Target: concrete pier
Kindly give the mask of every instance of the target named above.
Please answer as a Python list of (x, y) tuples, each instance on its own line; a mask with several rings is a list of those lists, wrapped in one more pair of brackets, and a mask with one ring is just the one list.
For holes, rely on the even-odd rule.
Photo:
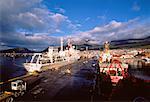
[[(91, 65), (97, 63), (93, 60), (91, 59), (89, 60), (83, 60), (67, 65), (61, 67), (56, 70), (47, 70), (41, 73), (37, 76), (38, 82), (37, 80), (37, 84), (33, 83), (34, 85), (34, 87), (30, 89), (30, 88), (28, 89), (26, 94), (22, 97), (20, 97), (16, 100), (19, 101), (61, 101), (69, 101), (74, 100), (81, 101), (91, 101), (92, 97), (92, 93), (95, 83), (96, 72), (96, 68)], [(71, 74), (65, 74), (63, 70), (70, 69), (71, 69)], [(28, 80), (27, 83), (28, 85)], [(32, 80), (31, 78), (30, 80)]]

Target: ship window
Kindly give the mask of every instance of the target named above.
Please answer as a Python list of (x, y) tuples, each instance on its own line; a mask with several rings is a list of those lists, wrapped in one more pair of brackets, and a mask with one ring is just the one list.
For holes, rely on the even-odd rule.
[(13, 84), (13, 86), (16, 86), (16, 84)]
[(18, 86), (22, 85), (22, 82), (20, 82), (19, 81)]
[(117, 68), (117, 74), (118, 76), (122, 76), (122, 72), (118, 70), (120, 69)]
[(38, 55), (36, 55), (33, 60), (33, 63), (36, 63), (38, 58)]
[(114, 70), (110, 70), (110, 76), (116, 76), (116, 71)]
[(122, 76), (122, 75), (121, 71), (116, 72), (118, 73), (118, 76)]

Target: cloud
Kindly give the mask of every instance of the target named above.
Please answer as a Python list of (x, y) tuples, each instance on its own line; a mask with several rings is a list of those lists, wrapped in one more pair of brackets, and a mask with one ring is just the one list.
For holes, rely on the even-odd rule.
[(105, 20), (106, 18), (106, 16), (104, 15), (100, 15), (102, 16), (98, 16), (96, 17), (102, 20)]
[(132, 10), (137, 11), (139, 11), (141, 9), (139, 5), (138, 6), (137, 2), (134, 2), (133, 7), (132, 5)]
[(85, 43), (85, 40), (88, 39), (89, 39), (89, 43), (93, 44), (94, 43), (101, 44), (106, 41), (118, 40), (120, 39), (137, 38), (142, 38), (150, 35), (150, 22), (142, 21), (138, 19), (140, 18), (136, 18), (131, 20), (130, 20), (127, 22), (120, 22), (113, 20), (108, 23), (108, 24), (101, 26), (97, 26), (94, 28), (90, 30), (82, 32), (79, 32), (75, 34), (72, 34), (72, 39), (74, 40), (75, 44), (76, 42)]
[[(1, 48), (5, 48), (3, 49), (14, 47), (26, 47), (32, 49), (36, 49), (41, 50), (45, 48), (50, 45), (59, 45), (61, 40), (57, 37), (52, 36), (51, 34), (60, 34), (69, 33), (65, 31), (67, 31), (72, 32), (71, 36), (74, 41), (74, 43), (83, 43), (87, 42), (84, 40), (89, 39), (89, 43), (96, 44), (100, 44), (105, 41), (108, 40), (108, 41), (120, 39), (133, 38), (137, 38), (144, 37), (150, 35), (150, 24), (149, 20), (142, 21), (138, 18), (129, 20), (130, 21), (125, 22), (121, 22), (114, 20), (110, 21), (109, 23), (102, 26), (97, 26), (90, 30), (84, 31), (80, 31), (78, 30), (82, 25), (78, 22), (75, 23), (68, 18), (68, 17), (61, 13), (57, 12), (51, 12), (43, 3), (42, 5), (42, 0), (33, 0), (29, 2), (25, 0), (1, 0), (0, 3), (0, 13), (1, 11), (0, 20), (0, 25), (1, 23), (0, 32), (0, 36)], [(65, 36), (65, 42), (68, 38), (68, 36)], [(87, 18), (87, 20), (89, 19), (91, 18)]]
[[(30, 2), (26, 2), (26, 0), (1, 0), (0, 4), (2, 5), (0, 6), (1, 12), (1, 18), (0, 22), (2, 25), (2, 31), (6, 32), (10, 31), (14, 31), (14, 32), (19, 29), (22, 29), (28, 31), (44, 31), (48, 29), (48, 23), (52, 20), (50, 19), (49, 19), (51, 15), (54, 15), (46, 9), (41, 7), (41, 0), (33, 0)], [(45, 18), (47, 21), (47, 22), (44, 20)], [(9, 3), (9, 7), (8, 5)]]
[(88, 17), (84, 20), (87, 21), (88, 21), (92, 18)]
[(57, 13), (51, 16), (51, 18), (58, 24), (65, 20), (66, 19), (68, 18), (63, 15)]
[[(11, 48), (8, 46), (14, 46), (27, 47), (33, 49), (42, 49), (50, 45), (58, 45), (59, 39), (58, 37), (52, 37), (51, 34), (56, 33), (64, 33), (64, 31), (62, 29), (62, 25), (68, 29), (72, 29), (70, 30), (76, 29), (80, 26), (77, 24), (72, 23), (72, 21), (70, 21), (68, 17), (60, 13), (51, 12), (42, 2), (42, 0), (33, 0), (29, 2), (28, 2), (25, 0), (1, 0), (0, 3), (0, 13), (1, 11), (0, 20), (1, 27), (0, 30), (0, 41), (3, 43), (5, 43), (5, 47), (4, 45), (0, 45), (4, 48)], [(59, 7), (59, 11), (64, 12), (66, 11), (60, 8)]]
[(59, 11), (57, 12), (64, 14), (66, 11), (62, 8), (56, 7), (55, 9)]
[(72, 29), (72, 32), (76, 31), (80, 28), (79, 27), (83, 26), (82, 25), (78, 23), (74, 24), (71, 20), (67, 19), (66, 21), (68, 25), (68, 28)]
[[(35, 49), (39, 50), (44, 49), (50, 45), (59, 45), (60, 41), (60, 39), (56, 37), (49, 36), (45, 34), (41, 33), (42, 34), (37, 33), (39, 34), (35, 34), (31, 35), (33, 34), (29, 35), (31, 34), (26, 35), (25, 33), (16, 33), (12, 35), (8, 34), (6, 34), (10, 36), (1, 36), (1, 39), (3, 43), (3, 45), (6, 45), (7, 47), (11, 46), (22, 47), (26, 47), (30, 49)], [(11, 35), (11, 39), (10, 37)]]

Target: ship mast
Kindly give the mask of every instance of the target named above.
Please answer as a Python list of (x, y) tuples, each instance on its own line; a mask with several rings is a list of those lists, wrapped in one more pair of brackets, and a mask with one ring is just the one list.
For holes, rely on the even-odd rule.
[(109, 42), (107, 40), (104, 44), (104, 51), (105, 53), (109, 53)]
[(61, 39), (61, 51), (63, 51), (63, 37), (61, 37), (60, 41)]
[(71, 39), (69, 37), (68, 42), (68, 49), (72, 48)]

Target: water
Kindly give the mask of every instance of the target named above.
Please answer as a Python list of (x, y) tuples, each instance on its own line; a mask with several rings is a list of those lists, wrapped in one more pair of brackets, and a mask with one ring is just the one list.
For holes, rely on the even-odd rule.
[(145, 64), (141, 62), (143, 61), (136, 60), (138, 61), (134, 61), (134, 63), (129, 64), (129, 69), (128, 70), (129, 74), (130, 74), (138, 78), (146, 80), (150, 80), (150, 66), (149, 65), (145, 65)]
[(31, 57), (32, 56), (28, 57), (22, 57), (14, 59), (15, 58), (7, 57), (2, 57), (1, 55), (0, 60), (0, 82), (2, 82), (10, 79), (16, 77), (24, 75), (28, 72), (26, 70), (23, 66), (23, 62), (24, 64), (28, 58), (28, 61)]

